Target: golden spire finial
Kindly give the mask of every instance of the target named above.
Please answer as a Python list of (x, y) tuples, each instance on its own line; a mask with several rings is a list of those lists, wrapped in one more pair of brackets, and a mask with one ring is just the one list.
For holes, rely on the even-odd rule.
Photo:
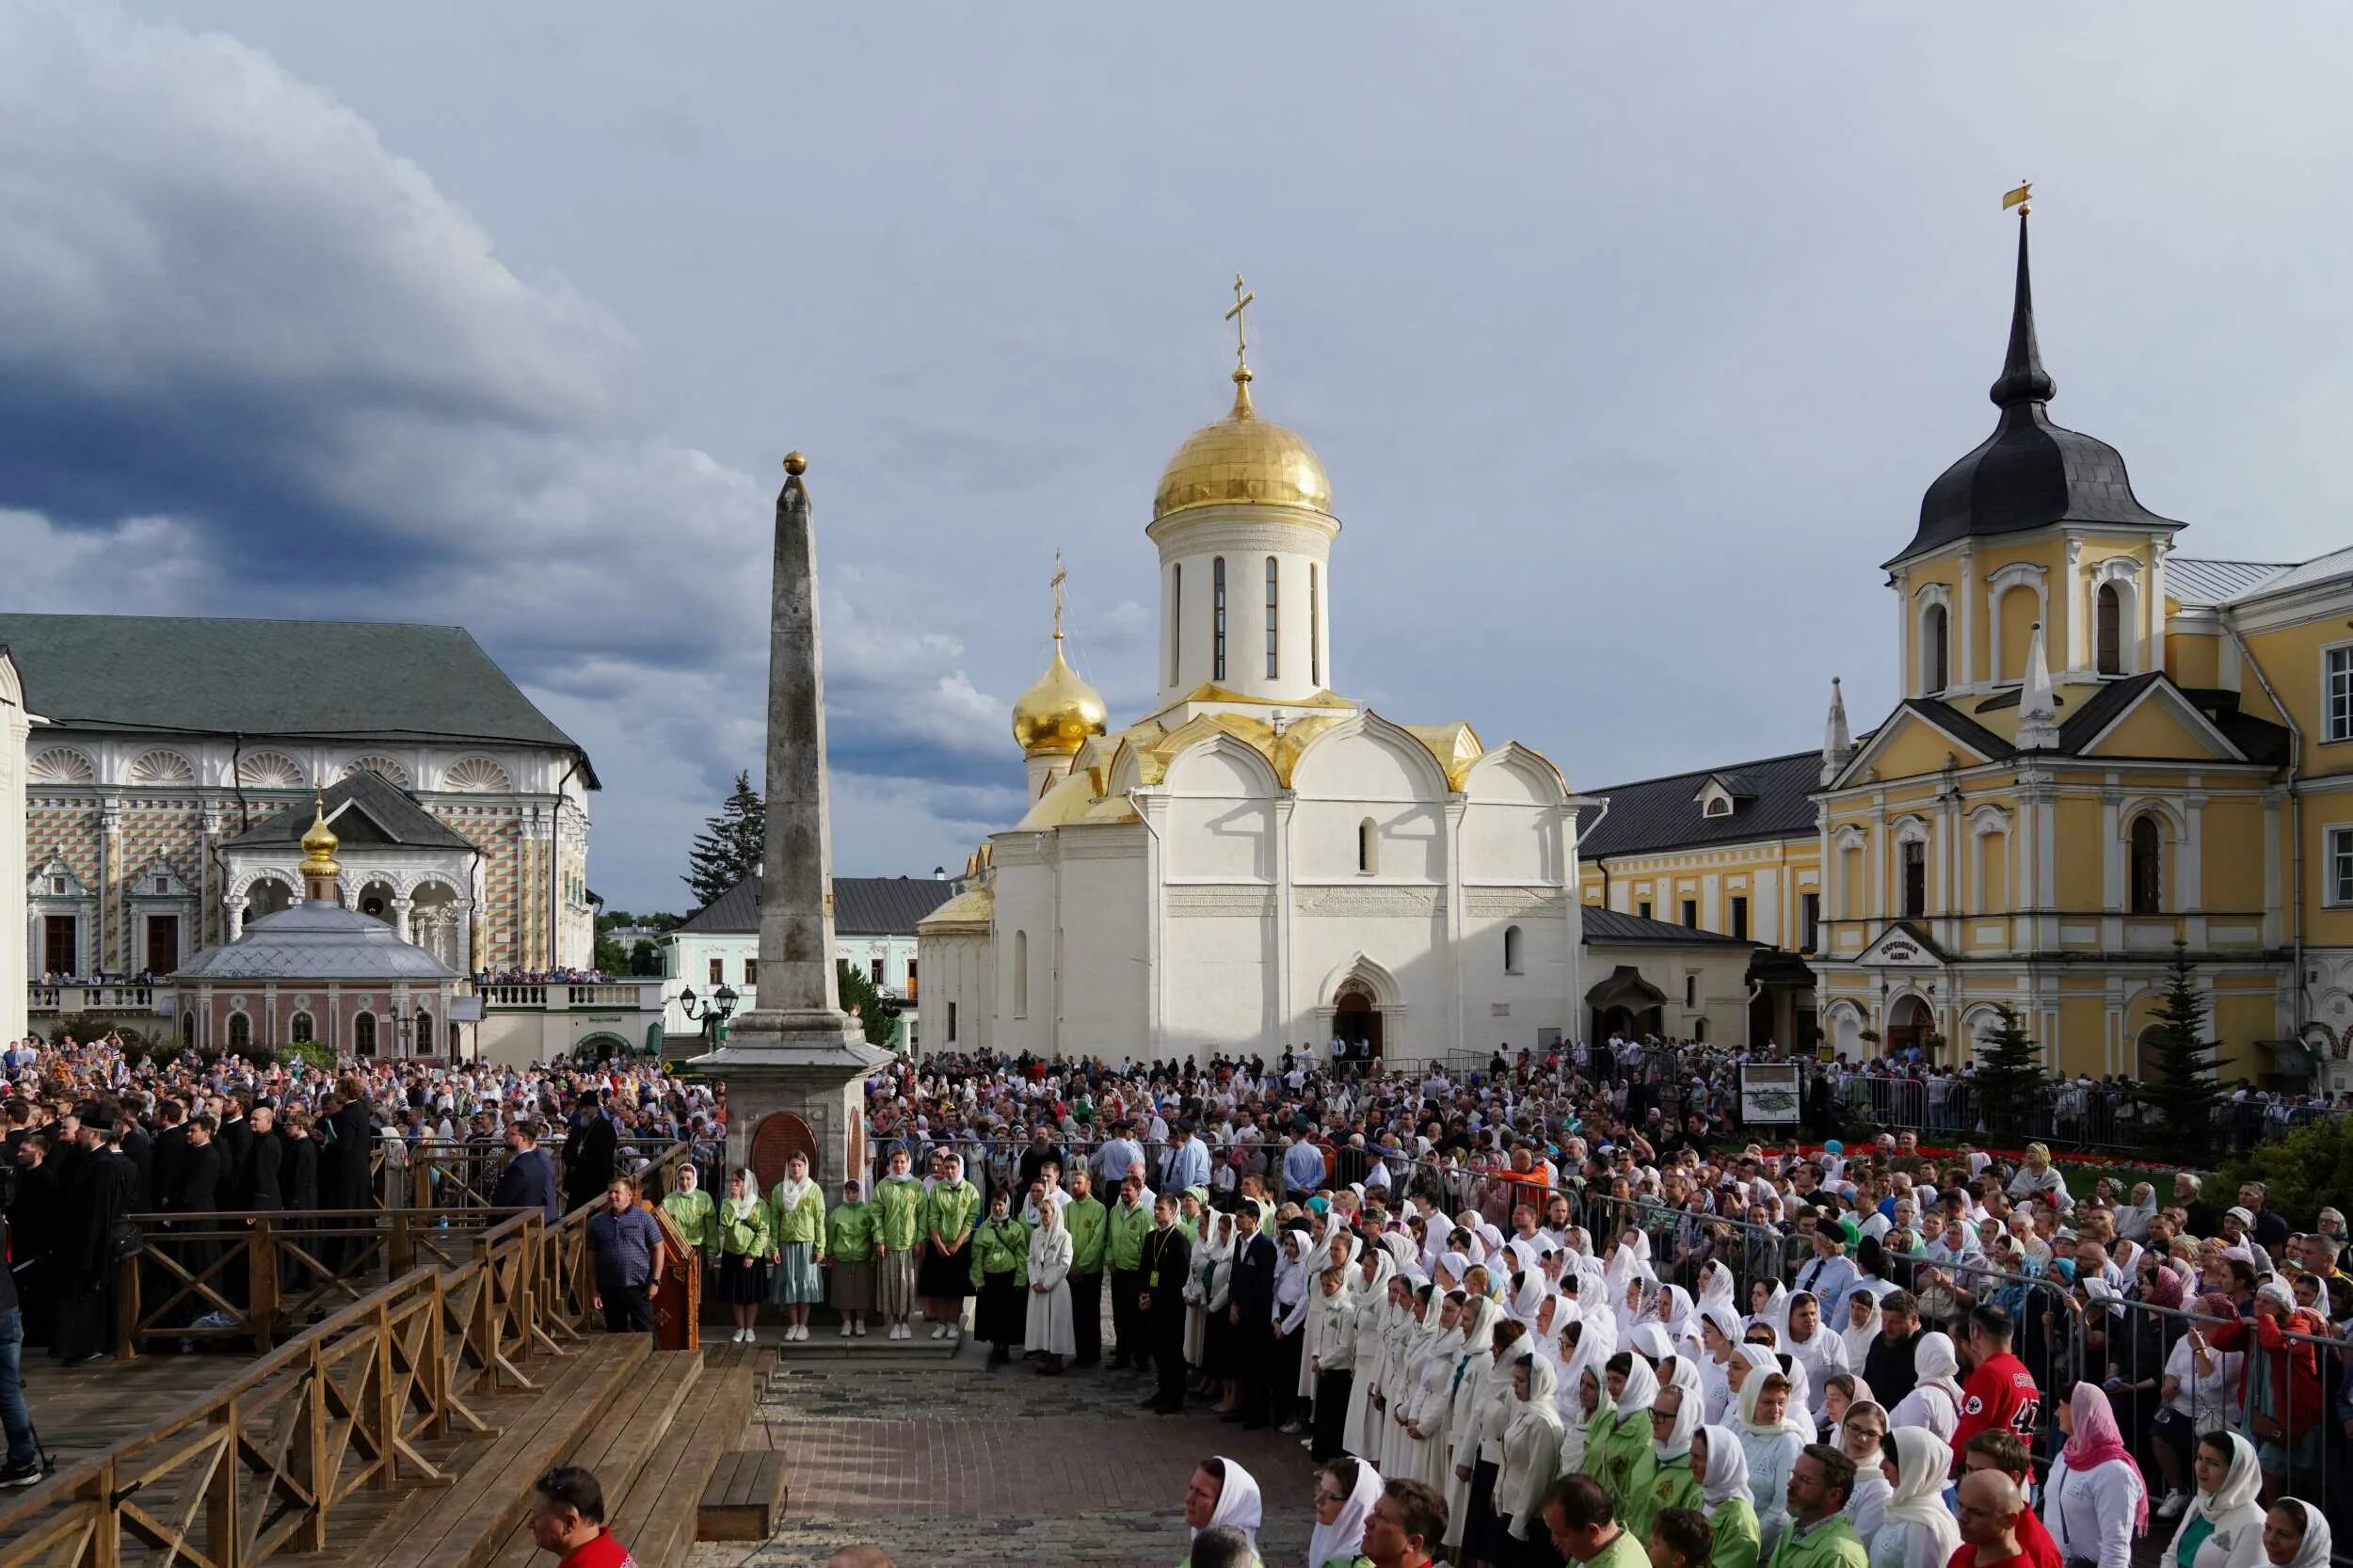
[(1233, 418), (1251, 417), (1253, 410), (1247, 386), (1254, 377), (1246, 363), (1246, 324), (1244, 313), (1248, 306), (1255, 302), (1255, 292), (1246, 292), (1243, 277), (1238, 272), (1233, 285), (1236, 303), (1225, 314), (1225, 319), (1235, 324), (1237, 334), (1237, 367), (1231, 376), (1237, 389)]
[(2030, 208), (2027, 204), (2030, 200), (2030, 182), (2022, 179), (2016, 187), (2005, 193), (2002, 204), (2005, 213), (2013, 207), (2019, 208), (2021, 216), (2028, 216)]
[(1062, 626), (1064, 605), (1064, 585), (1067, 575), (1060, 552), (1057, 549), (1054, 558), (1054, 572), (1050, 580), (1053, 608), (1053, 639), (1058, 644), (1064, 640)]
[(323, 792), (314, 788), (314, 823), (301, 835), (300, 845), (306, 855), (300, 869), (307, 877), (335, 877), (341, 869), (333, 857), (341, 840), (328, 824), (324, 811)]

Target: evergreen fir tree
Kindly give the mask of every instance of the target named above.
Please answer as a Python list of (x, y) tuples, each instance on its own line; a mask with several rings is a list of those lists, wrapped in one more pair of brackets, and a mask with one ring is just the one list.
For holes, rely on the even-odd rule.
[(888, 1004), (880, 989), (873, 984), (868, 974), (847, 961), (838, 960), (840, 1005), (858, 1018), (867, 1044), (891, 1049), (900, 1024), (896, 1005)]
[(1979, 1096), (1988, 1132), (2018, 1134), (2030, 1126), (2045, 1079), (2040, 1046), (2027, 1032), (2020, 1016), (2007, 1004), (1997, 1004), (1999, 1025), (1982, 1035), (1974, 1081)]
[(707, 907), (734, 885), (757, 872), (764, 855), (764, 802), (750, 785), (747, 770), (737, 774), (732, 791), (695, 840), (690, 850), (690, 871), (681, 877), (695, 894), (697, 907)]
[(2215, 1073), (2220, 1042), (2206, 1038), (2206, 1007), (2194, 984), (2196, 974), (2185, 943), (2176, 939), (2164, 996), (2154, 1013), (2153, 1033), (2144, 1048), (2148, 1077), (2137, 1089), (2137, 1096), (2163, 1118), (2168, 1149), (2183, 1159), (2193, 1160), (2211, 1151), (2216, 1110), (2223, 1096)]

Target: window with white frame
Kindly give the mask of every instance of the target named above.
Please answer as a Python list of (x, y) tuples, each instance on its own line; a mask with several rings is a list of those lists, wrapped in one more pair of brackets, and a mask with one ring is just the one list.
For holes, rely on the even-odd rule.
[(2327, 829), (2326, 902), (2332, 905), (2353, 905), (2353, 826), (2332, 826)]
[(2344, 645), (2324, 649), (2324, 738), (2329, 742), (2353, 740), (2353, 645)]

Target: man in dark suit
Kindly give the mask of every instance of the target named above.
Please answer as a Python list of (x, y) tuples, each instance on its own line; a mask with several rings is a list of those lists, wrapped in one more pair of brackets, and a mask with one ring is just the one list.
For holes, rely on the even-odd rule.
[(504, 1142), (511, 1153), (491, 1195), (490, 1206), (493, 1209), (539, 1208), (551, 1225), (560, 1222), (561, 1214), (552, 1167), (547, 1154), (537, 1146), (538, 1125), (536, 1120), (520, 1120), (509, 1126)]
[[(376, 1139), (372, 1112), (357, 1079), (347, 1075), (339, 1080), (337, 1095), (342, 1102), (327, 1122), (331, 1140), (322, 1158), (321, 1181), (323, 1207), (329, 1208), (360, 1209), (372, 1208), (371, 1176)], [(327, 1262), (343, 1269), (360, 1242), (347, 1238), (333, 1245)]]
[(604, 1112), (595, 1091), (584, 1091), (577, 1101), (577, 1113), (563, 1148), (566, 1208), (568, 1212), (600, 1201), (614, 1177), (617, 1137), (613, 1124)]
[(1245, 1201), (1236, 1210), (1237, 1235), (1228, 1307), (1242, 1390), (1241, 1403), (1222, 1419), (1241, 1422), (1248, 1431), (1265, 1428), (1273, 1377), (1272, 1355), (1274, 1273), (1278, 1258), (1275, 1243), (1259, 1229), (1260, 1211), (1257, 1204)]
[(252, 1210), (274, 1213), (284, 1208), (281, 1176), (284, 1144), (275, 1128), (275, 1108), (264, 1104), (254, 1108), (248, 1120), (251, 1130), (244, 1183), (244, 1207)]
[(175, 1098), (164, 1097), (156, 1105), (160, 1129), (153, 1135), (149, 1174), (151, 1187), (150, 1197), (155, 1210), (169, 1211), (178, 1186), (180, 1170), (187, 1153), (188, 1138), (184, 1108)]
[(1177, 1202), (1174, 1195), (1163, 1192), (1154, 1198), (1154, 1230), (1146, 1237), (1144, 1249), (1144, 1281), (1142, 1305), (1146, 1317), (1158, 1381), (1157, 1390), (1144, 1402), (1160, 1415), (1181, 1413), (1187, 1371), (1183, 1343), (1186, 1308), (1181, 1288), (1190, 1272), (1191, 1254), (1185, 1233), (1176, 1227)]

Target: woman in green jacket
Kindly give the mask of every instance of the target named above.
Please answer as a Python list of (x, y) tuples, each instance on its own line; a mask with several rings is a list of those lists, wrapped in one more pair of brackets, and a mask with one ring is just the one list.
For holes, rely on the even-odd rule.
[(690, 1161), (680, 1166), (677, 1188), (662, 1199), (661, 1208), (676, 1224), (687, 1247), (708, 1261), (717, 1258), (716, 1207), (710, 1193), (700, 1189), (698, 1172)]
[(926, 1251), (919, 1266), (918, 1287), (927, 1319), (935, 1324), (931, 1338), (954, 1340), (960, 1331), (965, 1298), (972, 1293), (970, 1241), (982, 1210), (978, 1191), (963, 1177), (962, 1158), (943, 1152), (936, 1160), (937, 1177), (924, 1198), (920, 1221)]
[(1651, 1440), (1651, 1410), (1659, 1389), (1657, 1375), (1646, 1360), (1628, 1352), (1618, 1352), (1606, 1364), (1606, 1379), (1617, 1418), (1605, 1448), (1600, 1480), (1621, 1519), (1643, 1511), (1655, 1476), (1657, 1460)]
[(1757, 1568), (1760, 1550), (1760, 1527), (1750, 1494), (1747, 1454), (1738, 1435), (1729, 1426), (1704, 1426), (1692, 1434), (1689, 1463), (1699, 1480), (1703, 1510), (1713, 1531), (1713, 1545), (1707, 1568)]
[(768, 1291), (769, 1257), (774, 1246), (773, 1219), (767, 1204), (757, 1196), (757, 1179), (748, 1169), (738, 1169), (728, 1176), (728, 1195), (715, 1211), (712, 1225), (718, 1255), (716, 1269), (723, 1280), (722, 1292), (730, 1305), (735, 1324), (734, 1342), (756, 1342), (756, 1315)]
[(826, 1252), (825, 1203), (820, 1186), (809, 1175), (807, 1155), (795, 1152), (789, 1160), (787, 1175), (768, 1195), (774, 1222), (772, 1297), (787, 1308), (790, 1320), (785, 1336), (789, 1340), (807, 1340), (809, 1308), (824, 1295), (819, 1265)]
[(971, 1282), (979, 1297), (974, 1336), (993, 1345), (987, 1364), (991, 1368), (1010, 1361), (1010, 1345), (1021, 1342), (1026, 1333), (1027, 1307), (1023, 1296), (1028, 1281), (1029, 1229), (1010, 1214), (1008, 1193), (1001, 1188), (992, 1193), (988, 1218), (979, 1227), (972, 1240)]

